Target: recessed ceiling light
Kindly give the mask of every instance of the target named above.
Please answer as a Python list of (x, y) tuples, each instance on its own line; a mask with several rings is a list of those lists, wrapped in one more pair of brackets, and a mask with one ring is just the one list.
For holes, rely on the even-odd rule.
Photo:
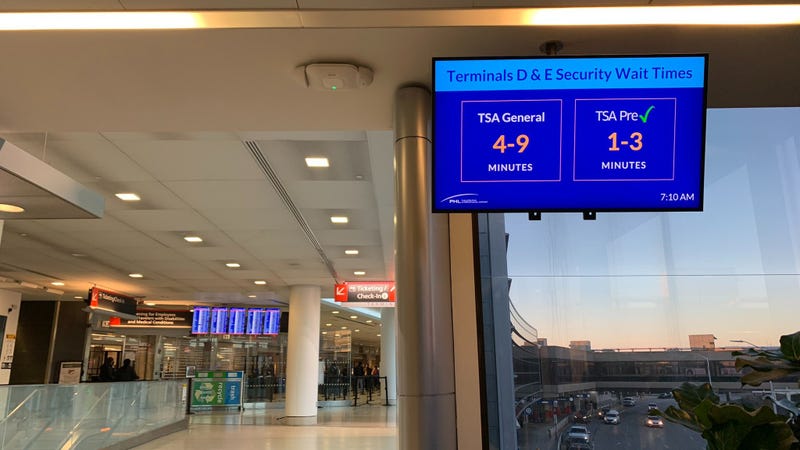
[(346, 216), (331, 216), (330, 219), (332, 223), (337, 224), (346, 224), (349, 222), (349, 218)]
[(53, 285), (56, 286), (64, 286), (65, 284), (64, 282), (56, 281), (50, 283)]
[(342, 330), (346, 330), (348, 328), (346, 326), (342, 326), (341, 328)]
[(340, 335), (341, 334), (337, 333), (336, 332), (335, 337), (340, 337)]
[(332, 311), (332, 314), (339, 314), (339, 311)]
[(84, 257), (87, 255), (80, 253), (71, 253), (71, 256), (76, 257)]
[(327, 323), (324, 325), (329, 327), (333, 325), (330, 323)]
[(266, 281), (261, 280), (258, 280), (254, 281), (254, 284), (259, 285), (265, 285), (267, 284)]
[(311, 168), (324, 168), (329, 167), (329, 162), (328, 158), (322, 157), (306, 157), (305, 160), (307, 166)]
[(142, 199), (136, 194), (134, 193), (116, 193), (115, 196), (124, 201), (138, 201)]
[(327, 334), (327, 331), (322, 331), (322, 334), (325, 335)]
[(366, 320), (366, 323), (371, 323), (374, 321), (370, 319), (371, 320)]
[(248, 298), (255, 298), (258, 296), (254, 295), (248, 295)]
[(139, 273), (132, 273), (128, 275), (130, 276), (128, 277), (135, 278), (143, 278), (143, 275)]
[(83, 300), (84, 298), (81, 296), (75, 296), (72, 298), (77, 299)]
[(4, 204), (0, 203), (0, 212), (15, 213), (21, 213), (25, 211), (22, 207), (16, 205), (10, 204)]
[(359, 317), (356, 315), (352, 315), (351, 314), (350, 319), (356, 319)]
[(362, 276), (366, 274), (366, 272), (364, 271), (353, 271), (354, 275), (358, 276)]
[(145, 305), (148, 306), (156, 306), (156, 303), (150, 302), (145, 302)]
[(356, 329), (353, 331), (357, 332), (360, 332), (360, 329)]
[(188, 242), (195, 243), (203, 242), (203, 240), (201, 237), (197, 236), (187, 236), (183, 238)]
[(348, 255), (357, 255), (359, 254), (359, 250), (355, 249), (347, 249), (346, 251), (345, 249), (345, 254)]
[(242, 266), (238, 263), (230, 262), (232, 263), (226, 263), (225, 265), (230, 268), (238, 268)]
[(379, 337), (382, 335), (379, 333), (376, 335)]

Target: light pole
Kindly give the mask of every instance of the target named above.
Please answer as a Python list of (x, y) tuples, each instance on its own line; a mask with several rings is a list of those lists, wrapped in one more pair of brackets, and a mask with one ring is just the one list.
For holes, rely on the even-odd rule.
[(704, 359), (705, 359), (707, 367), (707, 372), (708, 382), (713, 392), (713, 387), (712, 383), (710, 366), (710, 362), (709, 358), (702, 355), (697, 354), (697, 356), (699, 356)]
[[(774, 386), (772, 381), (769, 381), (770, 389), (770, 395), (773, 399), (772, 404), (773, 402), (773, 412), (777, 414), (777, 406), (774, 402), (778, 399), (775, 396)], [(748, 344), (754, 348), (754, 349), (763, 350), (760, 346), (746, 340), (740, 339), (734, 339), (729, 342), (739, 343), (743, 343)]]

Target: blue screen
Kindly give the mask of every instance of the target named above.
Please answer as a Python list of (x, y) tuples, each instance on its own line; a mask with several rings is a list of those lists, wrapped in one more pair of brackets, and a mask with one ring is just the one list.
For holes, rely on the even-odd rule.
[(227, 334), (227, 324), (228, 326), (227, 316), (228, 308), (218, 308), (216, 307), (211, 309), (211, 327), (210, 332), (213, 334)]
[(239, 334), (237, 335), (245, 334), (245, 321), (246, 317), (244, 308), (230, 308), (228, 312), (228, 333), (231, 334)]
[(258, 335), (262, 334), (262, 330), (264, 313), (264, 309), (247, 309), (247, 317), (246, 334), (251, 335)]
[(210, 313), (210, 308), (206, 307), (194, 307), (193, 315), (192, 328), (192, 334), (205, 334), (209, 333)]
[(593, 211), (655, 211), (702, 210), (707, 55), (675, 56), (515, 58), (497, 59), (434, 59), (433, 206), (434, 212)]
[(265, 312), (264, 321), (263, 334), (270, 335), (275, 335), (279, 334), (280, 330), (280, 317), (281, 313), (280, 309), (266, 309)]

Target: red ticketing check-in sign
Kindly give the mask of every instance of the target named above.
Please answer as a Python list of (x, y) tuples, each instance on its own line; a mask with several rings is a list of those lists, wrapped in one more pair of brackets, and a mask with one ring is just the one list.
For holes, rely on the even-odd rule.
[(347, 303), (356, 306), (383, 307), (394, 307), (396, 298), (395, 294), (396, 289), (394, 280), (385, 282), (347, 282), (343, 284), (336, 284), (334, 301), (338, 302)]

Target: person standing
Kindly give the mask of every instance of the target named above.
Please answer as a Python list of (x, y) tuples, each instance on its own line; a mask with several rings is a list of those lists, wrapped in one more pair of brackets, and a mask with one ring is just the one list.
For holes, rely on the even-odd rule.
[(115, 377), (114, 359), (110, 357), (107, 357), (103, 365), (100, 366), (99, 372), (98, 381), (103, 382), (109, 382), (114, 381)]
[(116, 381), (133, 381), (139, 379), (139, 377), (136, 373), (134, 368), (131, 365), (131, 359), (125, 359), (121, 368), (116, 372)]

